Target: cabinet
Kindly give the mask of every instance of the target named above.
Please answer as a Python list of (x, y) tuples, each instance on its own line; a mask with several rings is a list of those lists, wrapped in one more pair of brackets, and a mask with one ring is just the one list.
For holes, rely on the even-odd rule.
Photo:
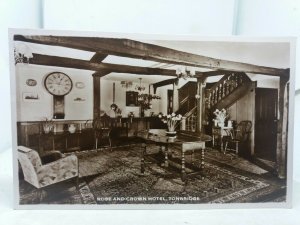
[[(18, 140), (18, 145), (26, 146), (37, 150), (41, 153), (51, 150), (58, 150), (62, 152), (74, 151), (79, 150), (85, 150), (92, 149), (94, 144), (94, 138), (92, 126), (90, 121), (54, 121), (54, 129), (49, 133), (45, 134), (42, 128), (42, 124), (39, 120), (35, 122), (20, 122), (17, 124)], [(76, 132), (70, 133), (67, 128), (69, 124), (73, 124), (76, 128)]]

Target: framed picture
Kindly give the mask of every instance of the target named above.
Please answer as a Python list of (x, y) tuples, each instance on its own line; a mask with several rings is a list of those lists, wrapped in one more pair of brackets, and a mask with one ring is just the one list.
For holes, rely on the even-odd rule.
[(138, 106), (138, 92), (131, 91), (127, 91), (126, 94), (126, 106)]
[(82, 103), (86, 101), (86, 99), (82, 97), (76, 97), (76, 99), (75, 97), (73, 101), (77, 103)]
[[(110, 34), (37, 30), (16, 30), (10, 32), (10, 42), (12, 89), (12, 110), (17, 111), (12, 114), (13, 139), (15, 207), (20, 208), (51, 209), (179, 209), (291, 207), (292, 193), (292, 172), (293, 120), (295, 64), (295, 38), (212, 38), (177, 36)], [(85, 88), (77, 83), (68, 97), (60, 96), (53, 99), (48, 92), (27, 92), (31, 88), (22, 81), (23, 75), (34, 73), (44, 75), (46, 70), (57, 71), (58, 66), (60, 73), (71, 73), (70, 66), (76, 71), (76, 80), (85, 82)], [(59, 132), (40, 135), (39, 128), (46, 124), (40, 118), (54, 114), (58, 117), (52, 122), (66, 127), (73, 123), (77, 132)], [(99, 59), (99, 52), (105, 52), (105, 63), (96, 64), (80, 55), (62, 58), (53, 55), (59, 45), (63, 47), (60, 51), (79, 50), (94, 54)], [(54, 75), (45, 82), (55, 94), (59, 90), (69, 91), (71, 85), (66, 76)], [(33, 59), (24, 66), (14, 58), (14, 52), (21, 52), (25, 49), (35, 52)], [(138, 95), (146, 96), (151, 108), (143, 108), (158, 116), (144, 117), (138, 101)], [(125, 81), (142, 80), (146, 88), (131, 89), (125, 92), (122, 86), (127, 88)], [(37, 164), (47, 153), (52, 154), (56, 150), (51, 163)], [(43, 96), (42, 107), (38, 104), (23, 104), (22, 100), (34, 102), (40, 100), (40, 94), (49, 94), (49, 99)], [(32, 111), (35, 121), (21, 120)], [(110, 107), (112, 102), (120, 107), (122, 114)], [(16, 48), (15, 42), (20, 42), (29, 48)], [(159, 99), (151, 98), (154, 88)], [(112, 82), (114, 91), (111, 95)]]
[(22, 94), (22, 98), (24, 102), (36, 102), (40, 101), (40, 97), (38, 93), (34, 92), (25, 92), (23, 93)]

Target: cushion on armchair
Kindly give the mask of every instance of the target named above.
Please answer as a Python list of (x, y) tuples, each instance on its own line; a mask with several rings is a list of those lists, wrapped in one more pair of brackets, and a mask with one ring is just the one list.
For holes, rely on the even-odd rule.
[[(63, 157), (49, 163), (43, 165), (39, 154), (35, 150), (22, 146), (18, 146), (18, 159), (21, 165), (24, 175), (24, 179), (29, 183), (38, 188), (44, 187), (49, 185), (63, 181), (74, 177), (78, 177), (79, 174), (78, 169), (78, 159), (76, 155), (72, 155)], [(49, 157), (51, 155), (52, 159), (56, 157), (61, 157), (62, 154), (59, 151), (54, 153), (49, 153)]]
[(41, 160), (43, 165), (60, 159), (65, 156), (63, 155), (65, 154), (63, 154), (59, 151), (47, 151), (47, 152), (41, 155)]

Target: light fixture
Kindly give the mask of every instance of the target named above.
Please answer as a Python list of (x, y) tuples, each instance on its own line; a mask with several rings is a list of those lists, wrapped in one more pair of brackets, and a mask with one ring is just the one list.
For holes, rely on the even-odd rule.
[(182, 67), (178, 67), (176, 70), (176, 74), (178, 78), (181, 78), (185, 79), (189, 78), (193, 78), (195, 75), (196, 74), (194, 69), (186, 66), (185, 67), (181, 66)]
[(121, 85), (122, 87), (127, 89), (132, 87), (133, 84), (132, 81), (121, 81)]
[(20, 63), (25, 63), (29, 64), (30, 57), (31, 58), (33, 58), (33, 55), (31, 49), (25, 44), (21, 42), (16, 42), (14, 48), (14, 52), (15, 64)]
[(140, 82), (139, 85), (136, 85), (135, 89), (139, 91), (140, 92), (145, 90), (146, 89), (143, 85), (142, 87), (142, 83), (141, 85), (142, 78), (139, 78)]

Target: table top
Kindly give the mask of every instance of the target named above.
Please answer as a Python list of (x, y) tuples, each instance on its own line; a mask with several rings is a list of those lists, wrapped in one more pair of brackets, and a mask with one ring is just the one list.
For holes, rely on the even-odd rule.
[(159, 143), (164, 143), (181, 144), (191, 142), (195, 143), (196, 142), (203, 143), (201, 142), (211, 141), (212, 137), (208, 135), (206, 135), (202, 133), (198, 133), (186, 131), (177, 131), (177, 133), (175, 137), (173, 137), (167, 136), (167, 131), (163, 129), (152, 129), (148, 130), (138, 131), (137, 136), (145, 140), (146, 140)]
[(213, 129), (221, 129), (226, 130), (233, 129), (233, 127), (213, 127)]

